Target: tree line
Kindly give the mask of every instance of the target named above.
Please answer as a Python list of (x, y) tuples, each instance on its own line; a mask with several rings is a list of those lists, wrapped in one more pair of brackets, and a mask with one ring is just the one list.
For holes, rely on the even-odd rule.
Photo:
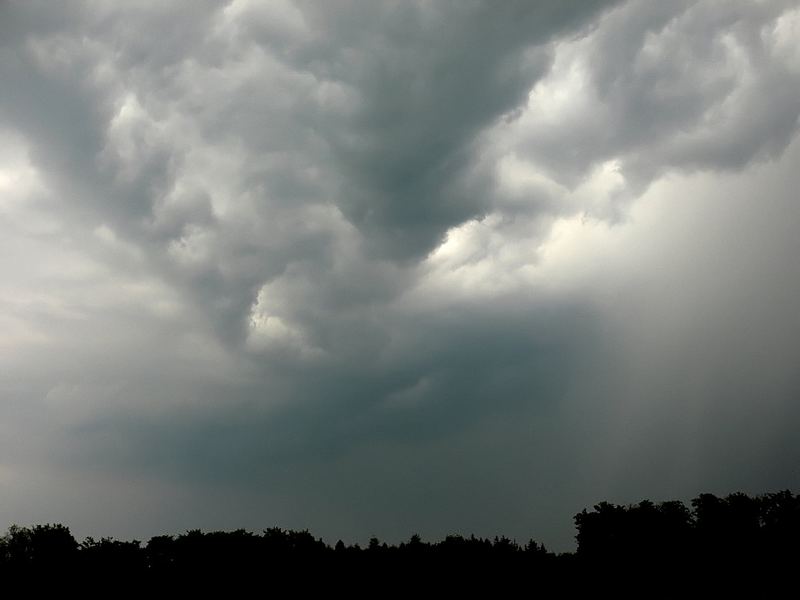
[(364, 546), (337, 541), (333, 546), (307, 532), (270, 528), (257, 533), (241, 529), (233, 531), (190, 531), (177, 535), (159, 535), (142, 544), (139, 540), (124, 541), (106, 537), (78, 542), (64, 524), (11, 526), (0, 539), (0, 576), (53, 575), (102, 578), (119, 582), (137, 583), (189, 579), (195, 582), (222, 577), (262, 577), (266, 572), (278, 579), (308, 574), (318, 583), (354, 576), (363, 581), (408, 581), (408, 577), (465, 582), (499, 576), (506, 582), (516, 578), (573, 585), (623, 572), (653, 581), (667, 572), (678, 575), (731, 577), (737, 570), (792, 569), (800, 556), (800, 497), (787, 490), (754, 496), (738, 493), (722, 497), (704, 493), (693, 499), (689, 506), (680, 501), (650, 502), (626, 505), (602, 502), (575, 515), (577, 551), (555, 554), (533, 539), (523, 544), (506, 537), (486, 538), (453, 534), (435, 542), (423, 541), (418, 534), (399, 544), (388, 544), (374, 537)]

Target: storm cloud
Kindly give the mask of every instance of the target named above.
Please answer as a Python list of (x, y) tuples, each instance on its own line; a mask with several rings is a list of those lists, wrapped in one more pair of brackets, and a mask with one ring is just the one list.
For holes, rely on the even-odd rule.
[(800, 12), (794, 2), (396, 2), (122, 2), (10, 2), (0, 4), (0, 479), (6, 497), (0, 515), (3, 522), (64, 521), (82, 534), (140, 537), (194, 527), (305, 527), (329, 539), (433, 537), (455, 532), (535, 538), (558, 550), (572, 548), (571, 515), (602, 499), (624, 502), (736, 491), (759, 492), (800, 486), (798, 335), (800, 328), (799, 206)]

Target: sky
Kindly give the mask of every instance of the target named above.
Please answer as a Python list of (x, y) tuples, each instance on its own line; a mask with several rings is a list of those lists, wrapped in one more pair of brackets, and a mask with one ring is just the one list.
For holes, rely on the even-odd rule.
[(701, 493), (764, 492), (800, 488), (800, 205), (800, 9), (794, 0), (486, 1), (214, 1), (4, 0), (0, 10), (0, 525), (61, 522), (76, 534), (136, 539), (194, 529), (304, 528), (328, 541), (439, 539), (451, 533), (534, 539), (557, 551), (574, 550), (573, 515), (601, 501), (687, 500)]

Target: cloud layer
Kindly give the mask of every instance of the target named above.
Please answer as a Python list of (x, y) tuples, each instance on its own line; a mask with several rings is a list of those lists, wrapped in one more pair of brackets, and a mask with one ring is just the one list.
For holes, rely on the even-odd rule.
[(798, 244), (795, 240), (800, 89), (799, 12), (792, 2), (583, 2), (577, 9), (562, 2), (347, 2), (113, 3), (7, 2), (0, 7), (0, 304), (0, 484), (14, 490), (0, 520), (67, 520), (80, 530), (144, 536), (166, 528), (287, 525), (347, 539), (456, 531), (536, 537), (558, 548), (569, 548), (571, 513), (598, 500), (698, 494), (705, 489), (758, 491), (799, 485), (791, 423), (797, 423)]

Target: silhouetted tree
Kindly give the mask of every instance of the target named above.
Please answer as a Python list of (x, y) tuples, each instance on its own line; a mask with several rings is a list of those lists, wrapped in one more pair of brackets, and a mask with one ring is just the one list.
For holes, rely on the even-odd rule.
[(30, 527), (21, 527), (13, 524), (0, 541), (0, 547), (2, 551), (2, 563), (8, 570), (20, 573), (32, 571), (52, 572), (57, 571), (67, 571), (73, 568), (77, 557), (78, 544), (67, 527), (60, 524), (47, 524)]
[[(117, 587), (150, 586), (188, 581), (199, 587), (212, 582), (243, 582), (266, 578), (274, 596), (282, 584), (307, 592), (313, 585), (367, 592), (396, 590), (406, 581), (437, 582), (440, 593), (481, 590), (497, 595), (499, 583), (527, 586), (540, 592), (550, 588), (550, 595), (579, 596), (599, 587), (618, 596), (685, 596), (688, 580), (706, 581), (708, 593), (719, 595), (719, 581), (729, 581), (739, 596), (747, 589), (747, 578), (760, 573), (759, 586), (792, 573), (800, 556), (800, 498), (788, 490), (752, 497), (738, 492), (722, 497), (702, 493), (691, 501), (691, 510), (679, 500), (656, 503), (646, 500), (625, 506), (602, 502), (575, 515), (577, 553), (554, 554), (532, 539), (523, 546), (506, 536), (486, 537), (451, 535), (431, 544), (415, 534), (395, 547), (372, 536), (365, 548), (338, 540), (334, 549), (307, 532), (272, 527), (257, 534), (244, 530), (203, 532), (197, 528), (176, 536), (154, 536), (143, 547), (141, 542), (89, 537), (77, 545), (68, 528), (58, 523), (28, 527), (12, 525), (0, 539), (0, 573), (23, 582), (31, 574), (81, 575), (113, 592)], [(763, 589), (750, 588), (753, 595), (765, 595)], [(688, 595), (700, 595), (700, 587)], [(49, 581), (41, 576), (33, 581)]]

